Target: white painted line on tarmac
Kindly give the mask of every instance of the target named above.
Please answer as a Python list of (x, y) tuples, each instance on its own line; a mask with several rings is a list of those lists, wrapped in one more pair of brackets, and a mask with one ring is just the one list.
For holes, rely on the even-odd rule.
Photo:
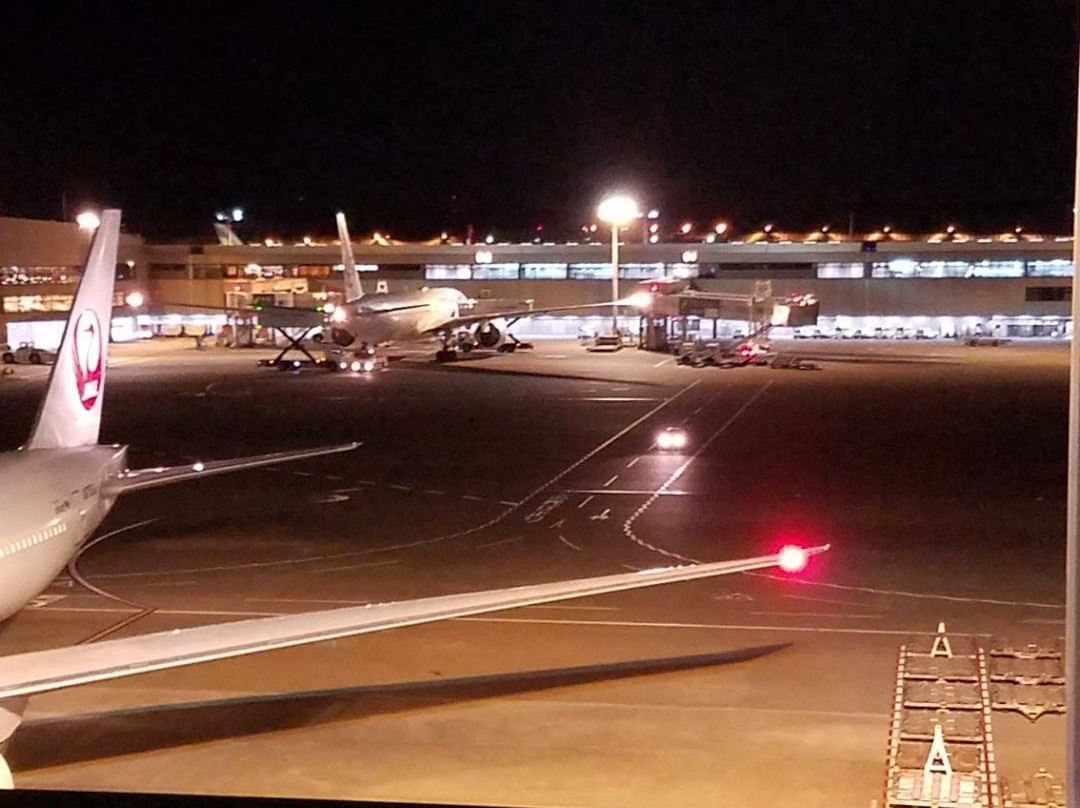
[(388, 487), (396, 490), (405, 491), (410, 491), (413, 489), (410, 487), (401, 485), (393, 484), (389, 484)]
[(673, 361), (673, 357), (669, 357), (656, 363), (651, 367), (658, 368), (672, 361)]
[[(606, 627), (630, 627), (672, 629), (676, 628), (689, 629), (786, 632), (832, 634), (907, 636), (926, 634), (926, 627), (907, 629), (873, 629), (832, 627), (732, 624), (637, 621), (592, 620), (532, 618), (461, 617), (452, 619), (456, 622), (514, 623)], [(991, 637), (989, 633), (974, 633), (950, 632), (951, 636)]]
[(422, 493), (433, 495), (441, 495), (439, 496), (446, 495), (444, 491), (429, 489), (425, 489)]
[(315, 475), (311, 472), (301, 471), (294, 471), (290, 472), (295, 476), (310, 477)]
[(607, 396), (605, 397), (580, 397), (566, 398), (563, 400), (569, 400), (584, 401), (602, 403), (622, 403), (633, 402), (656, 401), (656, 397)]
[(484, 501), (481, 497), (465, 494), (467, 495), (461, 495), (462, 499), (474, 501)]
[(599, 494), (604, 495), (667, 496), (697, 496), (697, 493), (678, 489), (659, 492), (647, 489), (613, 489), (604, 488), (600, 489), (572, 489), (566, 493), (587, 493), (591, 495)]
[(614, 481), (618, 479), (618, 473), (604, 483), (603, 486), (605, 488), (609, 487)]
[(499, 500), (499, 504), (510, 506), (519, 506), (522, 502), (503, 500)]
[(803, 596), (787, 594), (783, 594), (779, 596), (788, 599), (838, 605), (855, 606), (863, 608), (876, 608), (867, 604), (855, 601), (836, 599), (821, 598), (808, 596)]
[(632, 468), (635, 464), (641, 460), (641, 456), (638, 456), (634, 458), (626, 465), (626, 468)]
[(356, 486), (351, 488), (346, 488), (334, 489), (329, 493), (338, 494), (344, 494), (362, 491), (364, 489)]
[(863, 619), (883, 619), (884, 615), (880, 614), (851, 614), (820, 612), (802, 612), (779, 610), (760, 610), (758, 611), (749, 611), (750, 615), (795, 617), (824, 618)]
[(582, 549), (580, 547), (574, 544), (564, 537), (563, 535), (559, 534), (558, 537), (559, 541), (572, 549), (576, 551), (580, 551)]
[(1062, 619), (1032, 618), (1030, 618), (1020, 621), (1026, 624), (1045, 625), (1064, 625), (1066, 620)]
[(523, 534), (506, 539), (498, 540), (493, 542), (477, 545), (475, 549), (497, 546), (519, 541), (523, 539)]
[[(948, 602), (977, 603), (998, 606), (1014, 606), (1053, 609), (1065, 609), (1064, 604), (1024, 601), (1014, 601), (998, 599), (914, 592), (902, 590), (891, 590), (818, 581), (811, 581), (768, 573), (747, 571), (739, 574), (784, 581), (803, 586), (812, 586), (838, 590), (930, 600), (939, 600)], [(701, 563), (694, 559), (684, 558), (691, 563)]]
[(605, 606), (576, 606), (552, 604), (539, 604), (525, 607), (525, 609), (542, 610), (586, 611), (613, 612), (621, 611), (621, 607)]
[(310, 572), (317, 573), (335, 571), (359, 569), (395, 565), (402, 562), (399, 560), (389, 560), (385, 561), (357, 564), (350, 564), (321, 568), (310, 570)]
[(371, 601), (350, 600), (344, 599), (315, 599), (293, 598), (244, 598), (245, 602), (288, 603), (304, 604), (353, 605), (366, 605)]
[(585, 499), (581, 501), (577, 507), (579, 509), (583, 508), (594, 498), (594, 494), (590, 493)]

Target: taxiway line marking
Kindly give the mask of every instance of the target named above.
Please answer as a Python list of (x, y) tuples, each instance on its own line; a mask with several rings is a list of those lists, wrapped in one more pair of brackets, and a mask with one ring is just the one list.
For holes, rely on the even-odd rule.
[(585, 499), (581, 501), (577, 507), (579, 509), (583, 508), (593, 499), (595, 495), (591, 492)]
[(654, 397), (613, 396), (593, 396), (591, 397), (571, 397), (565, 398), (562, 400), (591, 402), (604, 403), (622, 403), (652, 401), (658, 400)]
[(387, 560), (377, 562), (357, 564), (350, 564), (314, 569), (310, 570), (310, 572), (316, 573), (367, 568), (394, 565), (401, 563), (401, 560)]
[(567, 539), (560, 533), (558, 536), (559, 541), (572, 549), (576, 551), (580, 551), (580, 547), (574, 544)]
[(641, 456), (637, 456), (630, 461), (624, 468), (632, 468), (636, 463), (640, 461)]
[(475, 549), (486, 548), (519, 541), (523, 539), (523, 534), (506, 539), (499, 540), (479, 545), (477, 545)]
[(357, 605), (365, 605), (371, 601), (338, 599), (315, 599), (293, 598), (244, 598), (245, 602), (290, 603), (298, 603), (322, 604)]
[(778, 610), (759, 610), (747, 612), (751, 615), (797, 617), (830, 618), (859, 619), (881, 619), (885, 616), (881, 614), (852, 614), (821, 612), (802, 612)]
[[(124, 573), (100, 574), (96, 578), (119, 578), (198, 573), (290, 565), (390, 552), (420, 546), (430, 545), (470, 535), (499, 523), (519, 507), (550, 488), (553, 484), (567, 475), (702, 382), (698, 379), (687, 385), (605, 440), (531, 492), (518, 502), (500, 501), (509, 508), (477, 525), (437, 536), (362, 550), (328, 554), (316, 557), (283, 559), (275, 561), (224, 565), (205, 568), (170, 569)], [(355, 480), (356, 485), (377, 485), (373, 480)]]
[(614, 489), (603, 488), (599, 489), (572, 489), (566, 493), (586, 493), (592, 495), (600, 494), (605, 495), (635, 495), (639, 496), (646, 495), (650, 496), (656, 494), (659, 496), (698, 496), (699, 494), (692, 492), (679, 489), (658, 492), (648, 489)]
[(610, 486), (616, 479), (618, 479), (619, 474), (615, 474), (617, 475), (612, 476), (608, 481), (603, 484), (603, 487), (606, 488)]
[(599, 612), (614, 612), (621, 611), (621, 607), (607, 606), (578, 606), (551, 604), (538, 604), (524, 607), (525, 609), (540, 610), (588, 611)]
[[(740, 574), (785, 581), (799, 585), (820, 587), (839, 590), (931, 600), (938, 600), (950, 602), (973, 603), (1000, 606), (1015, 606), (1052, 609), (1065, 609), (1064, 604), (1008, 600), (927, 593), (921, 593), (902, 590), (890, 590), (818, 581), (811, 581), (768, 573), (746, 571)], [(694, 563), (702, 563), (688, 558), (684, 560)]]
[[(163, 609), (155, 609), (153, 615), (195, 616), (271, 617), (282, 616), (282, 612), (249, 611), (237, 610), (164, 609)], [(127, 614), (133, 617), (142, 615), (142, 611), (131, 608), (111, 607), (80, 607), (47, 606), (33, 609), (36, 614), (51, 612), (108, 613), (120, 613)], [(119, 624), (109, 627), (110, 631), (115, 630), (123, 625)]]
[[(837, 627), (796, 626), (741, 624), (725, 624), (678, 622), (595, 620), (538, 618), (461, 617), (451, 619), (456, 622), (515, 623), (607, 627), (633, 627), (669, 629), (673, 628), (723, 630), (792, 632), (805, 633), (899, 636), (908, 636), (925, 633), (925, 627), (904, 629), (880, 629)], [(975, 633), (949, 632), (953, 636), (988, 637), (990, 633)]]
[(651, 544), (638, 537), (633, 529), (633, 523), (652, 506), (664, 491), (669, 490), (670, 486), (683, 475), (688, 467), (745, 412), (774, 382), (768, 381), (756, 391), (707, 439), (699, 446), (697, 450), (680, 465), (623, 524), (623, 532), (626, 537), (640, 546), (671, 558), (694, 563), (700, 563), (684, 555)]
[(783, 594), (779, 597), (795, 600), (832, 604), (837, 605), (856, 606), (864, 608), (876, 608), (871, 605), (855, 601), (835, 599), (820, 598), (808, 596), (803, 596), (787, 594)]

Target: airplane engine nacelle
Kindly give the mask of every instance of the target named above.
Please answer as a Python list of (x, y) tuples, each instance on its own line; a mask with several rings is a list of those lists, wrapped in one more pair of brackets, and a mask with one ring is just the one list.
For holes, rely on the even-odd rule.
[(346, 329), (338, 327), (333, 327), (330, 332), (331, 338), (336, 345), (343, 347), (347, 347), (353, 343), (355, 339), (354, 335)]
[(504, 341), (508, 332), (508, 326), (503, 319), (480, 322), (476, 327), (474, 335), (477, 344), (485, 348), (496, 348)]

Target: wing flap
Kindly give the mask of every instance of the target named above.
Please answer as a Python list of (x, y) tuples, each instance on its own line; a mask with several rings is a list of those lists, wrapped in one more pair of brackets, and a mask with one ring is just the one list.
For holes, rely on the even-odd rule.
[(236, 471), (353, 450), (360, 446), (358, 442), (351, 443), (214, 461), (198, 462), (184, 466), (158, 467), (126, 471), (111, 480), (107, 485), (108, 492), (118, 495), (137, 490)]
[[(780, 553), (748, 559), (658, 569), (534, 585), (233, 622), (21, 654), (0, 658), (0, 700), (144, 673), (407, 626), (556, 601), (755, 570), (779, 565)], [(825, 552), (829, 545), (806, 549), (807, 556)]]

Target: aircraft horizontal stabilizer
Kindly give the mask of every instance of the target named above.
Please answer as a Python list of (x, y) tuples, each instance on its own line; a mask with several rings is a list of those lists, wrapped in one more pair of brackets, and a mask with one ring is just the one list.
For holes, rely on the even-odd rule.
[[(784, 565), (792, 547), (780, 553), (747, 559), (648, 570), (511, 588), (304, 613), (182, 629), (96, 643), (20, 654), (0, 658), (0, 700), (56, 690), (83, 684), (373, 632), (568, 599), (755, 570)], [(803, 559), (827, 551), (828, 545), (801, 550)]]
[(361, 444), (357, 442), (345, 444), (282, 452), (222, 460), (201, 462), (180, 466), (148, 468), (124, 472), (107, 483), (109, 493), (116, 495), (146, 488), (236, 471), (353, 450)]

